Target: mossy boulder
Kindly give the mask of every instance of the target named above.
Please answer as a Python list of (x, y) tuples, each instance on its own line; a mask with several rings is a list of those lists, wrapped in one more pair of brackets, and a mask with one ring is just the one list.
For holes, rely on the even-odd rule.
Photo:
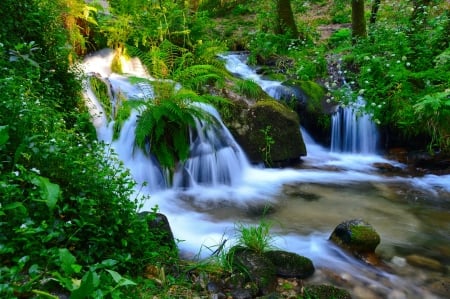
[(312, 276), (315, 270), (314, 266), (312, 262), (309, 258), (299, 255), (295, 253), (278, 250), (264, 252), (264, 256), (268, 258), (275, 266), (277, 275), (282, 277), (291, 278), (299, 278), (303, 279)]
[(256, 295), (266, 295), (276, 290), (276, 269), (271, 260), (253, 250), (240, 246), (235, 246), (230, 249), (227, 259), (233, 264), (235, 269), (246, 276), (246, 281), (242, 281), (243, 285), (249, 282), (255, 283), (257, 287)]
[(269, 97), (261, 100), (252, 102), (244, 99), (233, 99), (233, 106), (220, 111), (224, 122), (245, 152), (250, 161), (255, 164), (263, 162), (270, 166), (280, 166), (291, 165), (299, 162), (301, 157), (306, 155), (306, 148), (300, 132), (300, 121), (298, 115), (291, 109), (279, 102)]
[(316, 82), (308, 80), (287, 80), (282, 83), (282, 86), (285, 87), (284, 95), (280, 99), (285, 102), (299, 114), (301, 120), (301, 124), (306, 130), (326, 143), (329, 139), (331, 127), (331, 113), (334, 111), (335, 105), (326, 102), (326, 88)]
[(373, 254), (376, 248), (380, 242), (380, 236), (371, 225), (361, 219), (353, 219), (341, 223), (335, 228), (330, 237), (330, 240), (342, 248), (347, 250), (359, 257), (367, 256), (369, 254)]

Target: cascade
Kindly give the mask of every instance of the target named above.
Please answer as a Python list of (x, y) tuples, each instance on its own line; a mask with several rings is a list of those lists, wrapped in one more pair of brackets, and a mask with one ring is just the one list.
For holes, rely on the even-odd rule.
[[(242, 150), (223, 123), (218, 112), (211, 105), (203, 105), (199, 106), (213, 116), (215, 121), (211, 123), (196, 121), (196, 127), (190, 129), (190, 156), (183, 164), (178, 166), (173, 176), (173, 188), (186, 188), (198, 185), (234, 185), (240, 181), (242, 172), (249, 164)], [(106, 119), (104, 110), (92, 91), (89, 87), (89, 84), (85, 84), (88, 105), (96, 127), (98, 138), (106, 143), (111, 144), (121, 160), (125, 162), (136, 181), (140, 184), (146, 184), (150, 190), (161, 190), (167, 188), (169, 179), (154, 156), (145, 154), (142, 150), (135, 145), (135, 131), (139, 115), (139, 111), (134, 110), (130, 117), (123, 125), (118, 139), (113, 141), (112, 134), (114, 120), (109, 123)], [(84, 65), (86, 73), (93, 74), (109, 84), (113, 110), (116, 109), (117, 94), (120, 94), (128, 100), (139, 99), (152, 100), (154, 93), (152, 86), (144, 83), (132, 84), (127, 75), (121, 75), (114, 73), (108, 68), (112, 60), (113, 52), (103, 50), (99, 54), (86, 58)], [(131, 60), (129, 65), (125, 64), (126, 71), (131, 75), (155, 80), (147, 77), (143, 66), (135, 60)]]
[[(370, 115), (363, 111), (366, 104), (365, 100), (360, 96), (358, 95), (355, 102), (353, 102), (346, 106), (342, 105), (338, 107), (336, 111), (332, 116), (331, 150), (333, 152), (363, 154), (376, 154), (378, 139), (378, 130)], [(351, 92), (351, 87), (346, 81), (340, 68), (340, 60), (337, 66), (339, 79), (350, 94)]]
[[(309, 152), (301, 169), (265, 169), (248, 166), (245, 156), (221, 122), (220, 117), (212, 107), (204, 106), (217, 120), (216, 126), (200, 122), (191, 130), (191, 157), (176, 171), (173, 181), (173, 188), (167, 188), (166, 177), (155, 159), (150, 157), (134, 146), (134, 132), (139, 111), (134, 111), (124, 124), (119, 139), (112, 141), (112, 122), (108, 122), (100, 105), (87, 85), (87, 101), (101, 140), (111, 145), (139, 185), (145, 182), (150, 186), (135, 192), (151, 195), (150, 199), (143, 202), (143, 211), (150, 211), (157, 205), (160, 211), (168, 217), (175, 238), (182, 241), (178, 245), (183, 257), (207, 257), (211, 254), (205, 249), (213, 249), (227, 239), (226, 247), (233, 246), (237, 234), (233, 229), (237, 223), (257, 225), (265, 208), (270, 207), (270, 213), (264, 216), (269, 222), (275, 224), (271, 232), (275, 237), (273, 245), (281, 249), (298, 253), (312, 259), (317, 271), (310, 282), (328, 284), (342, 282), (342, 287), (352, 291), (352, 298), (380, 297), (385, 298), (437, 298), (427, 288), (438, 273), (430, 274), (405, 262), (405, 254), (415, 254), (438, 257), (449, 244), (448, 210), (437, 208), (430, 203), (436, 202), (445, 207), (450, 197), (449, 175), (443, 176), (427, 175), (416, 178), (385, 175), (372, 167), (377, 163), (393, 163), (375, 155), (347, 155), (321, 147), (300, 127)], [(380, 234), (382, 241), (377, 251), (395, 275), (380, 268), (366, 265), (333, 245), (328, 239), (333, 228), (343, 220), (357, 217), (368, 220)], [(114, 90), (129, 98), (149, 98), (154, 93), (150, 85), (137, 86), (130, 84), (127, 76), (115, 75), (105, 66), (108, 55), (92, 57), (97, 60), (87, 72), (97, 72), (110, 83)], [(241, 56), (234, 54), (226, 58), (228, 64), (236, 62), (234, 73), (261, 83), (264, 90), (269, 93), (277, 88), (278, 82), (263, 80), (244, 64)], [(412, 195), (415, 209), (409, 206)], [(428, 246), (433, 239), (433, 246)], [(368, 292), (361, 295), (361, 290)]]
[(337, 111), (333, 114), (332, 119), (331, 152), (336, 152), (370, 154), (376, 153), (378, 138), (378, 132), (375, 124), (367, 113), (361, 112), (365, 104), (364, 98), (358, 97), (357, 101), (345, 107), (338, 107)]

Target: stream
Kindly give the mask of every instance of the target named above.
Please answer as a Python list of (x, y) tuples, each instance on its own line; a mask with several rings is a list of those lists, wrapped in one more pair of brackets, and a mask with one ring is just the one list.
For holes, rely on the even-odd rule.
[[(274, 238), (274, 246), (283, 250), (292, 251), (307, 257), (313, 261), (317, 272), (304, 283), (327, 283), (348, 289), (353, 298), (445, 298), (440, 288), (450, 285), (448, 275), (450, 255), (450, 175), (428, 175), (417, 177), (405, 174), (399, 175), (385, 173), (374, 167), (374, 163), (386, 163), (401, 169), (405, 165), (376, 154), (337, 153), (318, 145), (310, 135), (301, 128), (308, 154), (299, 168), (269, 169), (250, 165), (238, 145), (231, 145), (239, 159), (238, 167), (231, 170), (232, 184), (195, 184), (187, 188), (165, 188), (153, 174), (154, 165), (140, 152), (131, 155), (134, 138), (135, 115), (126, 123), (118, 140), (112, 140), (112, 125), (102, 116), (101, 107), (93, 94), (87, 89), (87, 103), (96, 118), (94, 122), (99, 138), (112, 146), (138, 183), (147, 185), (135, 193), (150, 195), (150, 200), (144, 202), (144, 210), (151, 210), (155, 205), (167, 216), (183, 257), (188, 258), (207, 258), (226, 238), (228, 246), (232, 246), (236, 236), (236, 224), (257, 225), (263, 219), (270, 221)], [(390, 271), (367, 265), (348, 255), (327, 240), (338, 223), (359, 217), (372, 225), (380, 235), (382, 241), (375, 251), (389, 267)], [(139, 90), (127, 83), (126, 76), (112, 73), (108, 67), (112, 59), (112, 53), (103, 51), (86, 58), (84, 65), (86, 73), (95, 72), (111, 80), (113, 86), (129, 97), (139, 97)], [(227, 65), (229, 71), (243, 77), (250, 76), (270, 89), (276, 87), (280, 82), (262, 80), (239, 56), (240, 64)], [(439, 266), (432, 267), (434, 263), (419, 266), (410, 259), (417, 256), (430, 259)]]

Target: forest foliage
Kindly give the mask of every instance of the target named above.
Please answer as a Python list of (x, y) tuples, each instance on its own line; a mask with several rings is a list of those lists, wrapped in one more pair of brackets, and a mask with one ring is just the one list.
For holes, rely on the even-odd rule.
[[(95, 132), (81, 96), (83, 74), (78, 66), (79, 59), (87, 53), (106, 47), (114, 48), (118, 56), (136, 51), (155, 77), (178, 80), (190, 90), (182, 90), (195, 102), (210, 101), (203, 84), (223, 84), (223, 77), (215, 55), (237, 45), (250, 52), (250, 61), (272, 57), (278, 58), (276, 66), (286, 77), (311, 80), (327, 78), (327, 58), (338, 54), (342, 59), (347, 78), (354, 91), (354, 97), (347, 97), (332, 80), (327, 83), (330, 100), (350, 105), (357, 95), (363, 95), (368, 103), (367, 109), (381, 126), (405, 139), (423, 136), (430, 150), (450, 151), (450, 56), (449, 39), (450, 33), (449, 6), (446, 1), (429, 0), (411, 1), (381, 1), (376, 21), (368, 25), (368, 36), (354, 42), (346, 26), (334, 32), (330, 39), (322, 40), (319, 31), (321, 25), (335, 23), (346, 24), (351, 21), (350, 1), (335, 0), (329, 9), (329, 15), (314, 18), (310, 17), (311, 7), (326, 7), (329, 1), (318, 0), (312, 1), (290, 0), (299, 37), (279, 33), (274, 13), (277, 1), (210, 0), (182, 1), (111, 0), (107, 9), (100, 2), (76, 0), (3, 0), (0, 5), (2, 24), (0, 31), (0, 64), (2, 71), (0, 78), (0, 254), (0, 295), (10, 298), (43, 296), (51, 299), (58, 293), (69, 293), (74, 298), (140, 296), (133, 287), (135, 283), (129, 277), (140, 277), (146, 265), (176, 264), (177, 253), (160, 245), (158, 232), (149, 231), (145, 220), (137, 214), (143, 199), (136, 194), (136, 184), (108, 146), (96, 141)], [(181, 109), (184, 102), (173, 92), (167, 92), (169, 101), (144, 117), (158, 121), (165, 117), (174, 120), (173, 110)], [(164, 286), (147, 282), (148, 293), (157, 292)], [(192, 118), (181, 115), (175, 122), (192, 125)], [(366, 15), (368, 19), (372, 1), (366, 0)], [(181, 111), (201, 117), (197, 109)], [(186, 156), (186, 148), (180, 143), (182, 159)], [(161, 129), (148, 125), (162, 137)], [(143, 132), (140, 141), (144, 141), (150, 133)], [(165, 109), (171, 112), (170, 117), (161, 115)]]

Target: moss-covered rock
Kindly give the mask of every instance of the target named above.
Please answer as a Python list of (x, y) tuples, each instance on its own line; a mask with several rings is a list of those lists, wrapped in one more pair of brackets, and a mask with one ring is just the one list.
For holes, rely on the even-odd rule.
[(299, 117), (295, 112), (279, 102), (269, 97), (258, 101), (252, 102), (235, 95), (230, 95), (228, 91), (228, 98), (232, 98), (233, 106), (220, 110), (223, 120), (252, 163), (259, 163), (264, 162), (269, 166), (279, 166), (297, 163), (301, 156), (306, 156), (306, 148), (299, 129), (300, 125)]
[(264, 253), (264, 256), (268, 258), (274, 264), (276, 268), (276, 272), (278, 276), (290, 278), (307, 278), (314, 274), (315, 269), (312, 262), (309, 258), (299, 255), (295, 253), (278, 250), (273, 250)]
[(362, 254), (373, 253), (380, 242), (380, 236), (371, 225), (364, 221), (360, 219), (355, 219), (346, 221), (338, 225), (334, 230), (329, 239), (339, 246), (350, 251), (355, 254), (359, 255)]
[(228, 258), (232, 263), (237, 271), (246, 275), (247, 281), (242, 283), (252, 282), (256, 284), (257, 288), (257, 294), (266, 295), (276, 290), (276, 272), (275, 267), (269, 259), (262, 255), (254, 251), (244, 247), (236, 246), (231, 248), (228, 254)]
[(352, 298), (348, 291), (329, 285), (312, 285), (305, 287), (304, 294), (301, 298), (306, 298), (327, 299), (333, 298), (336, 299), (350, 299)]
[(321, 85), (313, 81), (307, 80), (287, 80), (281, 84), (287, 88), (286, 94), (282, 99), (299, 114), (302, 126), (309, 132), (320, 139), (325, 143), (328, 142), (331, 128), (331, 118), (330, 114), (333, 110), (335, 104), (330, 104), (326, 102), (326, 89)]

